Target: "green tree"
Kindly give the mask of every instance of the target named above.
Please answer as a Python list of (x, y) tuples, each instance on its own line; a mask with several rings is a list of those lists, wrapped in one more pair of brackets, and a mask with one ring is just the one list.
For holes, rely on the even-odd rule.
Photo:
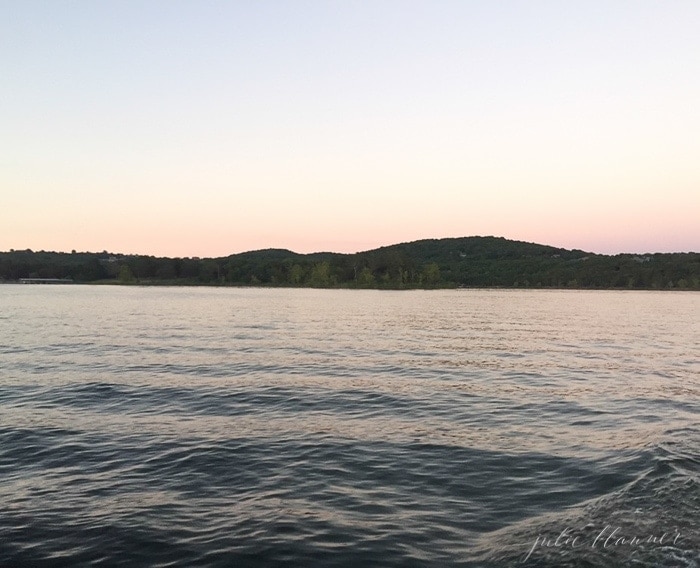
[(372, 272), (368, 267), (364, 267), (359, 273), (357, 277), (357, 286), (363, 288), (370, 288), (374, 286), (376, 282), (375, 278)]
[(118, 276), (119, 281), (123, 283), (130, 283), (134, 281), (134, 276), (132, 270), (127, 264), (123, 264), (120, 269)]
[(289, 283), (295, 286), (301, 285), (303, 279), (304, 271), (300, 265), (295, 263), (289, 270)]
[(327, 287), (332, 284), (330, 270), (330, 264), (326, 260), (313, 265), (309, 281), (310, 286), (315, 287)]
[(432, 287), (437, 285), (440, 281), (440, 270), (438, 264), (433, 262), (426, 265), (423, 270), (422, 275), (422, 280), (423, 284), (427, 287)]

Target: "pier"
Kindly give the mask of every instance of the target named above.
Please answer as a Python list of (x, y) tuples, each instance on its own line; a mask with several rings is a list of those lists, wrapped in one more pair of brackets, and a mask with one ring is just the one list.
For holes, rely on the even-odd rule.
[(73, 280), (69, 278), (62, 279), (54, 278), (20, 278), (19, 281), (22, 284), (73, 284)]

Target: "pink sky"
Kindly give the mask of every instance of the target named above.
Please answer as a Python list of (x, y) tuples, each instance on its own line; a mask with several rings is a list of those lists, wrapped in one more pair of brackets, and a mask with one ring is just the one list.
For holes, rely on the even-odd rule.
[(269, 247), (349, 252), (424, 238), (489, 235), (602, 253), (700, 251), (700, 38), (695, 25), (700, 18), (700, 4), (693, 2), (573, 3), (513, 3), (506, 12), (491, 2), (334, 3), (276, 4), (274, 10), (262, 3), (76, 3), (69, 6), (19, 2), (0, 24), (0, 70), (5, 88), (0, 113), (0, 249), (86, 250), (176, 256), (216, 256)]

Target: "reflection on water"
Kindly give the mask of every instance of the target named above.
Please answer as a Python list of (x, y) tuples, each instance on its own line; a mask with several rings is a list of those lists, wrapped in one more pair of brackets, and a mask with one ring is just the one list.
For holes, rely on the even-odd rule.
[[(700, 561), (697, 535), (700, 374), (700, 296), (693, 293), (464, 290), (421, 292), (103, 287), (37, 287), (0, 285), (0, 475), (0, 563), (200, 565), (325, 565), (602, 566), (635, 562), (642, 566), (691, 566)], [(675, 543), (598, 547), (545, 546), (567, 528), (586, 543), (608, 525), (622, 534), (677, 532)]]

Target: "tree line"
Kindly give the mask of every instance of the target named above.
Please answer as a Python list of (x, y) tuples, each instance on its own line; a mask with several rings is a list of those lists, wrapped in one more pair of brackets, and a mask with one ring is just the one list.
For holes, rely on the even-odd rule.
[(466, 237), (455, 239), (433, 239), (399, 244), (354, 254), (326, 253), (302, 254), (280, 249), (254, 251), (216, 258), (173, 258), (111, 253), (75, 252), (68, 253), (24, 250), (0, 252), (0, 281), (11, 282), (26, 278), (55, 278), (82, 283), (193, 285), (281, 286), (328, 288), (334, 287), (396, 289), (470, 287), (549, 288), (676, 289), (700, 290), (700, 253), (665, 253), (602, 255), (492, 237)]

